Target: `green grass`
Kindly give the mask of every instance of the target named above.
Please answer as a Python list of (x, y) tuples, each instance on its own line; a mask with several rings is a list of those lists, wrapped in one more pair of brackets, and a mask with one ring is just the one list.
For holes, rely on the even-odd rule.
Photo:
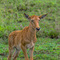
[(20, 30), (22, 29), (20, 26), (22, 23), (23, 27), (28, 26), (29, 23), (27, 22), (28, 20), (24, 17), (24, 13), (26, 13), (30, 15), (30, 16), (33, 15), (39, 15), (37, 16), (47, 13), (49, 13), (46, 18), (41, 20), (40, 22), (41, 32), (40, 32), (36, 35), (39, 37), (46, 37), (55, 38), (59, 38), (60, 36), (60, 27), (59, 29), (60, 24), (59, 11), (60, 7), (59, 9), (59, 0), (58, 1), (54, 0), (36, 0), (38, 1), (34, 0), (26, 0), (28, 1), (24, 0), (16, 0), (18, 1), (14, 0), (10, 0), (10, 1), (5, 0), (1, 0), (0, 3), (0, 8), (1, 6), (0, 11), (0, 37), (2, 37), (4, 41), (5, 38), (6, 40), (10, 32), (17, 30), (21, 29)]
[[(33, 53), (34, 60), (41, 60), (39, 59), (44, 60), (60, 60), (60, 39), (56, 39), (44, 38), (37, 38), (37, 41), (35, 45), (34, 54)], [(8, 45), (5, 45), (0, 43), (0, 53), (4, 53), (5, 55), (4, 56), (0, 56), (0, 59), (5, 60), (3, 59), (7, 60), (8, 52)], [(22, 51), (21, 51), (17, 59), (17, 60), (21, 60), (20, 59), (24, 60), (24, 56)]]
[(59, 9), (59, 0), (58, 1), (54, 0), (36, 0), (38, 1), (34, 0), (26, 0), (28, 1), (24, 0), (25, 1), (21, 0), (17, 0), (19, 1), (13, 0), (8, 1), (6, 0), (1, 0), (0, 5), (1, 6), (0, 11), (0, 37), (4, 38), (3, 40), (6, 38), (4, 37), (8, 37), (9, 33), (15, 30), (18, 30), (22, 28), (20, 26), (22, 23), (23, 27), (28, 26), (29, 23), (27, 22), (28, 20), (24, 17), (24, 13), (26, 13), (30, 15), (30, 16), (33, 15), (39, 15), (37, 16), (47, 13), (49, 13), (46, 18), (41, 20), (40, 22), (41, 32), (40, 31), (37, 35), (38, 37), (42, 36), (40, 37), (44, 36), (42, 37), (48, 37), (59, 38), (60, 36), (60, 27), (59, 29), (60, 24), (59, 11), (60, 7)]
[[(60, 54), (59, 55), (60, 51), (60, 38), (59, 40), (60, 36), (60, 0), (0, 0), (0, 53), (4, 53), (4, 56), (1, 56), (0, 54), (0, 60), (7, 60), (8, 52), (8, 36), (12, 31), (19, 30), (23, 29), (24, 27), (29, 25), (29, 21), (24, 17), (24, 13), (25, 13), (31, 16), (32, 15), (37, 15), (39, 16), (43, 14), (48, 13), (47, 17), (46, 17), (39, 22), (39, 23), (41, 30), (39, 32), (38, 31), (36, 35), (38, 40), (37, 41), (36, 46), (35, 44), (34, 56), (34, 60), (60, 60), (60, 56), (59, 58)], [(22, 60), (20, 59), (24, 60), (23, 52), (21, 50), (21, 52), (18, 57), (18, 60)]]

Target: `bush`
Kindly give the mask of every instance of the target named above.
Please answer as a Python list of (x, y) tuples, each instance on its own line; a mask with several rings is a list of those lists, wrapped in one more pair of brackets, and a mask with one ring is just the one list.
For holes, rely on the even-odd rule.
[(59, 34), (57, 31), (50, 31), (48, 35), (49, 37), (53, 39), (54, 38), (58, 38)]

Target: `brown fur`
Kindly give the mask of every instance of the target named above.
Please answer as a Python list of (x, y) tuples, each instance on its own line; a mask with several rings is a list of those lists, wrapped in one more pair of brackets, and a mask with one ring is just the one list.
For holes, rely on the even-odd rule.
[[(28, 18), (30, 18), (30, 22), (30, 23), (28, 27), (26, 27), (22, 30), (16, 31), (12, 31), (14, 32), (10, 33), (8, 42), (9, 44), (9, 53), (8, 60), (11, 60), (12, 52), (13, 52), (13, 48), (17, 49), (16, 50), (13, 56), (13, 60), (17, 60), (16, 59), (18, 55), (20, 50), (22, 49), (23, 52), (25, 57), (25, 60), (29, 60), (27, 53), (27, 48), (31, 49), (30, 50), (30, 60), (33, 60), (33, 55), (34, 45), (37, 40), (36, 35), (36, 28), (40, 28), (39, 25), (39, 20), (40, 20), (39, 16), (34, 15)], [(33, 21), (32, 23), (31, 21), (32, 19)]]

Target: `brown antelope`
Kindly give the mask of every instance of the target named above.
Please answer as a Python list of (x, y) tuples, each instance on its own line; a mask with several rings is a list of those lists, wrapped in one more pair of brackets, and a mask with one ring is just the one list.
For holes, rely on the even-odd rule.
[(16, 59), (18, 55), (20, 50), (22, 49), (23, 52), (25, 57), (25, 60), (29, 60), (27, 53), (27, 48), (29, 48), (30, 56), (30, 60), (33, 60), (33, 54), (35, 42), (37, 41), (36, 34), (36, 30), (39, 31), (40, 30), (39, 23), (40, 19), (44, 18), (47, 14), (46, 14), (39, 16), (35, 16), (37, 15), (30, 16), (24, 13), (25, 17), (28, 18), (29, 22), (30, 20), (29, 26), (26, 27), (22, 30), (16, 31), (12, 31), (14, 32), (10, 33), (8, 42), (9, 44), (9, 53), (8, 60), (11, 60), (12, 55), (13, 51), (13, 48), (15, 48), (15, 52), (13, 56), (13, 60), (17, 60)]

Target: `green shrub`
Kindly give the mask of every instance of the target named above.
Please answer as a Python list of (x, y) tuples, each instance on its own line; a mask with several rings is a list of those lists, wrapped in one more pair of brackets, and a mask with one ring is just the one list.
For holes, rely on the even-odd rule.
[(57, 31), (50, 31), (48, 35), (50, 38), (58, 38), (59, 34)]

